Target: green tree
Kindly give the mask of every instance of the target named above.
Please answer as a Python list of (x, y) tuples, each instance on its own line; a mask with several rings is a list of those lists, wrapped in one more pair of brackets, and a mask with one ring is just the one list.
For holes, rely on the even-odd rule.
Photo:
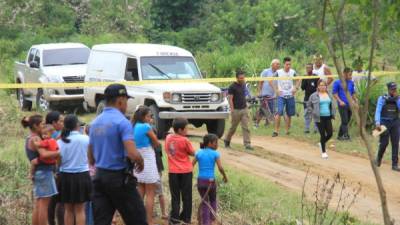
[(198, 14), (200, 8), (204, 0), (195, 0), (197, 1), (189, 0), (152, 0), (151, 15), (154, 27), (161, 30), (170, 30), (177, 31), (183, 28), (192, 24), (192, 22)]

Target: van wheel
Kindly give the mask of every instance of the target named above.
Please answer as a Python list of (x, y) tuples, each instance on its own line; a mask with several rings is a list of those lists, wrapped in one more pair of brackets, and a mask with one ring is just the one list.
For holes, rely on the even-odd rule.
[(159, 108), (157, 107), (158, 106), (154, 104), (149, 107), (153, 116), (155, 126), (157, 130), (157, 138), (159, 139), (163, 139), (165, 138), (170, 127), (169, 126), (168, 120), (164, 120), (159, 118)]
[(225, 128), (225, 119), (219, 119), (217, 120), (208, 120), (206, 124), (208, 133), (212, 133), (218, 136), (218, 138), (221, 138), (223, 136)]
[(21, 109), (22, 110), (31, 111), (32, 107), (32, 102), (27, 100), (26, 100), (23, 89), (17, 89), (17, 98), (19, 105)]
[(105, 101), (106, 100), (102, 100), (98, 103), (96, 111), (96, 115), (98, 115), (102, 113), (104, 109), (106, 104)]
[(50, 103), (46, 100), (42, 89), (39, 89), (36, 96), (36, 110), (43, 112), (45, 112), (50, 110)]

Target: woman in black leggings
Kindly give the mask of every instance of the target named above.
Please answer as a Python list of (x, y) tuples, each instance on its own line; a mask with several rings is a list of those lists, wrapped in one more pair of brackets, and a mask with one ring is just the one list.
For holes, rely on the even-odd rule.
[(320, 145), (322, 158), (327, 159), (328, 155), (326, 151), (326, 144), (331, 137), (333, 132), (332, 125), (332, 119), (334, 119), (335, 114), (335, 110), (334, 106), (332, 102), (333, 98), (327, 91), (327, 83), (322, 80), (318, 80), (318, 88), (316, 92), (311, 95), (307, 104), (307, 108), (308, 112), (312, 114), (314, 120), (317, 124), (320, 135)]

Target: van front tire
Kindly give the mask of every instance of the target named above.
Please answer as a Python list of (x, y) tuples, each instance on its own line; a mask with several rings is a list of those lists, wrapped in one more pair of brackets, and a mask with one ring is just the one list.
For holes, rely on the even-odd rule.
[(223, 136), (225, 127), (225, 120), (223, 119), (219, 119), (217, 120), (208, 120), (206, 124), (207, 130), (208, 133), (212, 133), (218, 136), (218, 138), (221, 138)]
[(106, 104), (105, 100), (102, 100), (98, 103), (96, 111), (96, 115), (98, 115), (102, 113), (103, 112), (106, 105)]
[(216, 120), (208, 120), (206, 124), (207, 130), (208, 133), (212, 133), (218, 136), (218, 138), (222, 138), (224, 133), (225, 127), (225, 119), (220, 119)]
[(157, 130), (157, 138), (159, 139), (163, 139), (166, 137), (167, 133), (169, 130), (170, 129), (169, 122), (168, 120), (164, 120), (159, 118), (159, 108), (156, 106), (158, 105), (152, 104), (154, 105), (150, 105), (149, 107), (153, 116), (154, 123)]

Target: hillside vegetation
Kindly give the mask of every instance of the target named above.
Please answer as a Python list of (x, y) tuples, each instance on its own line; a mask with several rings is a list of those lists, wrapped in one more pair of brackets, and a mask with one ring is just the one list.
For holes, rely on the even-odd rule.
[[(24, 1), (0, 0), (0, 71), (2, 80), (12, 81), (12, 60), (23, 59), (28, 48), (33, 44), (71, 41), (82, 42), (90, 46), (100, 43), (121, 42), (146, 42), (171, 44), (186, 48), (195, 53), (201, 69), (208, 77), (231, 76), (235, 68), (242, 67), (251, 75), (259, 74), (262, 69), (268, 66), (272, 58), (290, 55), (294, 58), (294, 67), (302, 72), (305, 63), (311, 61), (311, 55), (317, 52), (327, 56), (327, 51), (318, 34), (318, 28), (322, 18), (322, 0), (206, 0), (90, 0), (30, 0)], [(368, 36), (370, 28), (371, 6), (369, 1), (354, 0), (346, 2), (341, 19), (345, 26), (336, 28), (330, 18), (326, 23), (326, 28), (331, 35), (330, 39), (337, 39), (337, 32), (345, 33), (344, 48), (348, 66), (358, 62), (354, 60), (359, 56), (365, 61), (368, 53)], [(399, 29), (400, 25), (399, 12), (400, 5), (398, 0), (382, 1), (381, 26), (378, 49), (377, 60), (374, 65), (376, 69), (395, 69), (400, 66), (399, 56), (395, 50), (400, 48)], [(329, 1), (328, 13), (336, 11), (342, 1)]]

